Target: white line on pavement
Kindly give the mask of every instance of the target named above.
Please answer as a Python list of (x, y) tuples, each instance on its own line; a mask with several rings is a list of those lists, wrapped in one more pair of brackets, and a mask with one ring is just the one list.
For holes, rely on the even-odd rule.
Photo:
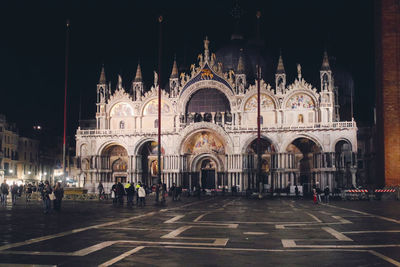
[(399, 224), (400, 224), (400, 220), (398, 220), (391, 218), (378, 215), (376, 215), (360, 211), (346, 208), (340, 207), (333, 205), (329, 205), (329, 207), (330, 207), (343, 210), (349, 211), (360, 214), (365, 215), (366, 215), (377, 218), (388, 221), (393, 222)]
[(316, 221), (320, 223), (321, 223), (323, 222), (314, 215), (308, 212), (304, 212), (307, 214), (311, 217)]
[[(65, 236), (85, 231), (93, 229), (97, 229), (103, 227), (127, 222), (141, 218), (151, 216), (156, 214), (160, 212), (151, 212), (145, 214), (139, 215), (116, 221), (94, 225), (86, 227), (74, 229), (69, 231), (61, 232), (61, 233), (34, 238), (20, 242), (12, 243), (6, 245), (0, 246), (0, 251), (21, 246), (27, 245), (56, 238)], [(187, 204), (166, 210), (174, 210), (183, 208), (192, 205), (199, 204), (199, 202), (192, 202)], [(202, 202), (206, 202), (211, 200), (213, 199), (209, 199), (204, 201)]]
[(351, 224), (352, 222), (343, 218), (340, 216), (332, 216), (333, 218), (344, 224)]
[(390, 263), (396, 266), (400, 267), (400, 262), (397, 261), (384, 255), (373, 250), (369, 250), (370, 253)]
[(101, 267), (107, 267), (114, 264), (115, 263), (122, 260), (123, 259), (145, 248), (144, 246), (141, 246), (137, 247), (124, 253), (119, 256), (112, 259), (98, 266)]
[(166, 221), (163, 222), (165, 223), (173, 223), (179, 220), (184, 217), (186, 216), (184, 215), (178, 215)]
[(199, 216), (195, 219), (194, 218), (193, 222), (197, 222), (202, 219), (202, 218), (208, 214), (210, 213), (208, 212), (205, 213)]
[(358, 234), (375, 233), (400, 233), (400, 230), (373, 230), (369, 231), (356, 231), (340, 232), (343, 234)]
[(283, 247), (287, 248), (296, 247), (296, 244), (294, 240), (283, 239), (281, 240)]
[(353, 240), (341, 233), (337, 231), (332, 228), (328, 227), (322, 227), (323, 230), (327, 232), (333, 236), (337, 239), (343, 241), (353, 241)]
[(243, 232), (243, 234), (248, 235), (266, 235), (269, 233), (265, 232)]

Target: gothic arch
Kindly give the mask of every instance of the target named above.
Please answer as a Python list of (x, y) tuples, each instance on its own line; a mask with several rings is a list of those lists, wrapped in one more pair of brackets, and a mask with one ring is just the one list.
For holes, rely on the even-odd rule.
[(189, 101), (192, 95), (199, 90), (204, 89), (210, 88), (219, 90), (220, 91), (225, 95), (228, 100), (230, 104), (231, 112), (236, 105), (236, 104), (233, 92), (229, 87), (220, 82), (213, 80), (203, 80), (194, 83), (188, 86), (179, 97), (178, 104), (177, 113), (185, 113), (187, 104)]
[[(241, 153), (244, 154), (245, 154), (247, 149), (252, 142), (258, 138), (256, 137), (251, 137), (247, 139), (241, 149)], [(261, 139), (267, 140), (267, 141), (273, 145), (277, 152), (278, 150), (279, 152), (279, 147), (275, 140), (274, 140), (270, 137), (266, 135), (261, 135)]]
[[(151, 142), (157, 142), (157, 137), (143, 137), (137, 141), (134, 146), (134, 155), (138, 155), (140, 150), (144, 144), (150, 141)], [(166, 150), (166, 147), (162, 139), (161, 141), (161, 145), (162, 149)], [(165, 150), (165, 154), (167, 154), (166, 152)]]
[[(239, 108), (239, 109), (241, 112), (245, 112), (245, 106), (248, 100), (254, 96), (255, 95), (257, 95), (257, 90), (254, 88), (247, 92), (245, 98), (242, 99), (241, 105)], [(276, 98), (274, 94), (269, 91), (265, 90), (266, 89), (261, 89), (260, 92), (260, 94), (264, 94), (271, 98), (273, 102), (275, 108), (270, 110), (273, 111), (279, 108), (279, 103)]]
[(352, 152), (356, 152), (354, 150), (353, 144), (349, 139), (342, 137), (341, 137), (337, 139), (333, 142), (332, 143), (331, 148), (330, 146), (330, 151), (335, 152), (336, 145), (341, 141), (343, 141), (349, 144)]
[(319, 102), (317, 96), (312, 92), (305, 90), (295, 90), (290, 93), (286, 95), (282, 102), (282, 109), (286, 109), (287, 102), (294, 96), (298, 94), (304, 94), (310, 97), (314, 103), (314, 107), (312, 109), (316, 110), (319, 106)]
[(303, 138), (308, 139), (312, 141), (320, 148), (321, 152), (324, 152), (324, 149), (322, 145), (322, 141), (317, 137), (310, 134), (296, 134), (289, 139), (289, 138), (281, 144), (279, 152), (280, 151), (281, 153), (285, 153), (288, 146), (293, 143), (296, 139)]
[[(144, 114), (144, 110), (150, 102), (154, 100), (158, 100), (158, 96), (154, 96), (154, 97), (149, 98), (142, 102), (141, 106), (140, 107), (139, 113), (142, 117)], [(162, 102), (166, 103), (169, 107), (169, 109), (170, 109), (168, 113), (163, 113), (161, 114), (170, 115), (174, 115), (174, 111), (173, 106), (170, 100), (166, 97), (162, 96), (161, 99)]]
[(111, 140), (106, 142), (102, 144), (101, 144), (97, 151), (97, 154), (95, 155), (101, 155), (104, 151), (106, 149), (109, 147), (114, 145), (123, 147), (127, 152), (129, 156), (130, 155), (128, 147), (128, 145), (123, 142), (121, 141), (123, 140)]

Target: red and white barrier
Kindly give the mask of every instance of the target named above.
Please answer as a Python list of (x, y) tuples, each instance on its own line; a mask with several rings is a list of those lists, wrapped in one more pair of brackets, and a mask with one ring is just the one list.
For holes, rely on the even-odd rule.
[(392, 193), (397, 191), (394, 189), (377, 189), (376, 188), (375, 193), (392, 192)]
[(368, 193), (368, 190), (366, 189), (349, 189), (351, 190), (347, 190), (344, 192), (353, 193)]

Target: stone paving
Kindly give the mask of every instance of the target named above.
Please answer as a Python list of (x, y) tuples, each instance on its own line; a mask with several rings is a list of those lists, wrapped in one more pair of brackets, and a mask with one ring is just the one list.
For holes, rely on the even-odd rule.
[(65, 201), (61, 212), (44, 215), (39, 202), (26, 204), (21, 202), (15, 207), (0, 207), (0, 266), (187, 266), (381, 266), (400, 265), (400, 201), (340, 201), (315, 205), (310, 200), (278, 199), (251, 200), (238, 197), (208, 197), (200, 200), (193, 198), (184, 198), (179, 202), (172, 202), (169, 198), (166, 207), (155, 206), (152, 198), (148, 199), (145, 207), (113, 207), (110, 202), (89, 201), (85, 202)]

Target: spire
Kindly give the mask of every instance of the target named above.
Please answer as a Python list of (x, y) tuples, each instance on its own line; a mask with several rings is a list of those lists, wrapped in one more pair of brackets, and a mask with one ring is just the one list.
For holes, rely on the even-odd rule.
[(104, 63), (102, 66), (99, 82), (100, 84), (104, 84), (106, 83), (106, 79), (104, 67)]
[(243, 57), (243, 49), (240, 49), (240, 55), (237, 68), (237, 73), (239, 74), (243, 74), (245, 73), (245, 69)]
[(118, 84), (117, 88), (120, 89), (122, 89), (122, 79), (121, 75), (118, 75)]
[(277, 74), (281, 74), (285, 73), (284, 65), (283, 63), (282, 54), (280, 53), (278, 64), (276, 72)]
[(138, 63), (136, 74), (134, 81), (135, 82), (142, 82), (142, 75), (140, 63)]
[(172, 71), (170, 77), (171, 78), (178, 78), (178, 70), (176, 60), (176, 56), (174, 59)]
[(323, 62), (321, 68), (321, 70), (330, 70), (330, 68), (328, 56), (326, 49), (324, 52)]

